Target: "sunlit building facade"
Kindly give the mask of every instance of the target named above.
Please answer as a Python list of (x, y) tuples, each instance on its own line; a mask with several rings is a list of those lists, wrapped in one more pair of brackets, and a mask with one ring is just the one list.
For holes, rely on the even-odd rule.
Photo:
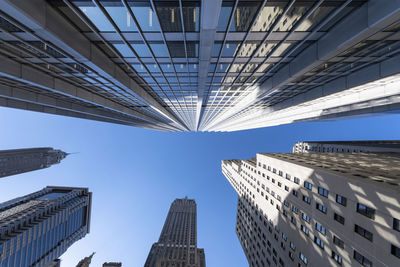
[(183, 267), (206, 267), (204, 249), (197, 248), (197, 209), (195, 200), (185, 198), (183, 199), (175, 199), (172, 203), (159, 238), (158, 242), (153, 244), (145, 264), (144, 267), (164, 267), (168, 266)]
[(292, 151), (294, 153), (350, 153), (367, 152), (365, 153), (374, 152), (381, 152), (400, 153), (400, 140), (371, 140), (369, 141), (308, 141), (298, 142), (293, 146)]
[(222, 172), (238, 194), (236, 232), (250, 266), (398, 266), (400, 262), (400, 181), (400, 154), (392, 153), (319, 153), (267, 154), (261, 153), (251, 160), (222, 160)]
[(173, 1), (151, 0), (54, 0), (20, 1), (5, 0), (0, 3), (0, 37), (2, 41), (0, 57), (0, 106), (10, 107), (168, 131), (232, 131), (312, 120), (323, 120), (363, 114), (397, 112), (399, 108), (399, 37), (399, 3), (391, 0), (275, 1), (260, 1), (185, 0)]
[(47, 266), (60, 266), (60, 261), (58, 259), (65, 251), (77, 241), (85, 236), (90, 231), (91, 207), (92, 195), (87, 188), (57, 187), (49, 186), (37, 192), (5, 202), (0, 204), (0, 266), (4, 267)]
[(56, 150), (52, 148), (46, 147), (44, 148), (32, 148), (22, 149), (4, 150), (0, 150), (0, 178), (8, 176), (27, 172), (41, 169), (50, 167), (54, 164), (57, 164), (69, 154), (60, 150)]

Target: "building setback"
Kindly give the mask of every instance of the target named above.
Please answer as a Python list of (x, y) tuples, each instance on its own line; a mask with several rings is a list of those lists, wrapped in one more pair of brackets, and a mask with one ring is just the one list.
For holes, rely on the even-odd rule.
[(197, 248), (197, 226), (196, 219), (197, 215), (196, 208), (196, 204), (195, 200), (185, 198), (183, 199), (176, 199), (172, 203), (161, 233), (158, 242), (153, 244), (145, 264), (144, 267), (163, 267), (167, 266), (184, 267), (206, 267), (204, 249)]
[(306, 121), (323, 120), (377, 113), (392, 113), (400, 110), (400, 64), (398, 27), (400, 7), (398, 1), (389, 0), (269, 1), (257, 0), (240, 2), (221, 0), (164, 1), (160, 0), (143, 1), (73, 0), (54, 1), (46, 0), (25, 1), (3, 0), (0, 4), (0, 38), (2, 42), (0, 61), (0, 106), (48, 113), (166, 131), (233, 131)]
[(43, 148), (28, 148), (24, 149), (4, 150), (0, 150), (0, 178), (21, 173), (47, 168), (54, 164), (57, 164), (69, 154), (60, 150), (56, 150), (48, 147)]
[(322, 153), (326, 152), (331, 153), (341, 153), (370, 152), (387, 152), (400, 153), (400, 140), (375, 140), (371, 141), (308, 141), (298, 142), (293, 146), (292, 151), (294, 153)]
[(400, 266), (400, 180), (400, 154), (388, 153), (320, 153), (271, 154), (258, 153), (256, 158), (248, 160), (222, 160), (222, 172), (239, 195), (237, 211), (236, 232), (250, 266), (267, 266), (271, 265), (294, 266), (360, 266)]
[(56, 264), (59, 257), (74, 243), (85, 236), (90, 230), (91, 209), (92, 193), (87, 188), (59, 187), (49, 186), (39, 191), (0, 204), (0, 266), (5, 267), (23, 267), (27, 266), (38, 267)]

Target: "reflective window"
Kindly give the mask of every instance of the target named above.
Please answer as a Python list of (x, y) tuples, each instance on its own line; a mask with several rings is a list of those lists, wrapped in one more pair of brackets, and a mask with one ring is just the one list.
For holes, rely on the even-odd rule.
[(277, 18), (282, 11), (283, 13), (283, 7), (279, 6), (264, 6), (262, 11), (260, 13), (254, 25), (251, 30), (254, 31), (259, 31), (264, 32), (269, 31), (270, 28)]
[(151, 53), (146, 44), (142, 43), (131, 43), (131, 44), (135, 51), (138, 55), (140, 57), (152, 57)]
[(221, 63), (217, 65), (216, 73), (217, 72), (221, 72), (219, 73), (223, 72), (226, 72), (228, 70), (229, 66), (229, 64), (221, 64)]
[(182, 9), (185, 32), (198, 32), (200, 28), (200, 2), (197, 2), (189, 1), (187, 2), (183, 2), (182, 5)]
[(160, 31), (160, 28), (159, 23), (157, 19), (157, 15), (154, 12), (151, 6), (150, 2), (139, 2), (133, 1), (135, 2), (130, 2), (129, 5), (131, 9), (134, 14), (137, 21), (142, 31), (147, 32), (156, 32)]
[(91, 4), (89, 5), (85, 3), (85, 4), (80, 5), (80, 3), (76, 1), (75, 5), (79, 6), (78, 7), (89, 19), (97, 28), (100, 31), (115, 31), (114, 27), (112, 25), (107, 18), (97, 6)]
[(160, 64), (161, 68), (163, 71), (164, 72), (174, 72), (174, 68), (173, 68), (172, 64)]
[(181, 64), (175, 64), (176, 73), (177, 72), (182, 72), (187, 73), (188, 71), (187, 64), (183, 63)]
[(148, 44), (150, 45), (150, 47), (152, 50), (156, 58), (157, 57), (169, 57), (169, 53), (167, 48), (165, 44), (162, 42), (152, 42)]
[(198, 72), (198, 64), (189, 64), (189, 72)]
[(233, 57), (235, 54), (237, 50), (240, 45), (240, 42), (226, 42), (222, 50), (222, 57)]
[(134, 53), (131, 50), (126, 44), (122, 43), (112, 43), (112, 44), (120, 53), (123, 57), (135, 57)]
[(217, 27), (217, 31), (221, 32), (225, 32), (227, 28), (229, 21), (230, 16), (232, 11), (233, 6), (233, 2), (231, 2), (223, 1), (219, 17), (219, 21)]
[(215, 42), (213, 48), (212, 53), (212, 57), (218, 57), (221, 49), (222, 43), (220, 42)]
[(168, 49), (169, 47), (170, 54), (172, 58), (184, 58), (186, 57), (185, 54), (184, 42), (182, 41), (168, 41), (167, 43)]
[(230, 31), (243, 32), (247, 32), (255, 15), (256, 15), (260, 2), (256, 2), (240, 1), (238, 4), (236, 9), (233, 15), (233, 19), (230, 26)]
[(251, 57), (251, 56), (256, 49), (260, 43), (259, 41), (246, 41), (243, 45), (239, 52), (238, 53), (237, 57)]
[(143, 73), (147, 72), (143, 65), (141, 64), (132, 64), (132, 66), (135, 70), (135, 71), (139, 73)]
[(187, 54), (188, 58), (197, 58), (199, 55), (199, 42), (192, 41), (188, 41), (186, 42), (187, 50)]
[(157, 64), (153, 63), (154, 64), (146, 64), (146, 66), (149, 70), (151, 73), (156, 72), (160, 72), (160, 69)]
[(179, 2), (177, 1), (155, 1), (156, 11), (157, 9), (158, 16), (160, 20), (161, 27), (164, 32), (182, 32), (181, 18), (180, 13)]
[(103, 3), (102, 4), (114, 22), (118, 27), (120, 31), (137, 31), (137, 28), (130, 15), (129, 11), (122, 4), (117, 2), (118, 3), (113, 2), (112, 5), (107, 5)]

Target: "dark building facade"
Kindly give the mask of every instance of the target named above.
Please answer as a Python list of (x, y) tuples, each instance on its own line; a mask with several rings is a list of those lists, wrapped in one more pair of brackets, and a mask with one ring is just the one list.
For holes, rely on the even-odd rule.
[(85, 236), (90, 231), (92, 193), (86, 188), (62, 187), (49, 187), (25, 196), (0, 204), (0, 267), (52, 266), (61, 255), (74, 243)]
[(91, 263), (91, 261), (95, 253), (92, 253), (90, 256), (86, 257), (79, 262), (76, 266), (77, 267), (89, 267), (89, 266)]
[(107, 262), (103, 264), (103, 267), (121, 267), (122, 265), (122, 263), (118, 262), (119, 263), (115, 262)]
[(193, 200), (185, 198), (186, 199), (177, 199), (172, 203), (159, 239), (157, 243), (154, 243), (149, 254), (144, 267), (159, 267), (163, 266), (188, 267), (205, 267), (205, 258), (204, 249), (197, 249), (197, 243), (196, 202)]
[(374, 153), (378, 152), (379, 153), (383, 152), (388, 153), (400, 153), (400, 140), (369, 140), (365, 141), (308, 141), (298, 142), (293, 146), (292, 151), (294, 153), (325, 153), (323, 152), (332, 153), (350, 153), (361, 152)]
[(60, 163), (61, 160), (65, 158), (68, 154), (65, 152), (48, 147), (42, 148), (30, 148), (24, 149), (2, 150), (0, 152), (0, 178), (8, 176), (22, 173), (45, 168), (49, 167), (54, 164)]

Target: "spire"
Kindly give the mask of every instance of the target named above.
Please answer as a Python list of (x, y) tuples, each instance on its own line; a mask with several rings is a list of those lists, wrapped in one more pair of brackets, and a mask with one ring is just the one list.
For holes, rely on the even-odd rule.
[(93, 252), (90, 256), (86, 257), (79, 262), (76, 266), (77, 267), (89, 267), (90, 264), (93, 256), (94, 256), (95, 252)]

